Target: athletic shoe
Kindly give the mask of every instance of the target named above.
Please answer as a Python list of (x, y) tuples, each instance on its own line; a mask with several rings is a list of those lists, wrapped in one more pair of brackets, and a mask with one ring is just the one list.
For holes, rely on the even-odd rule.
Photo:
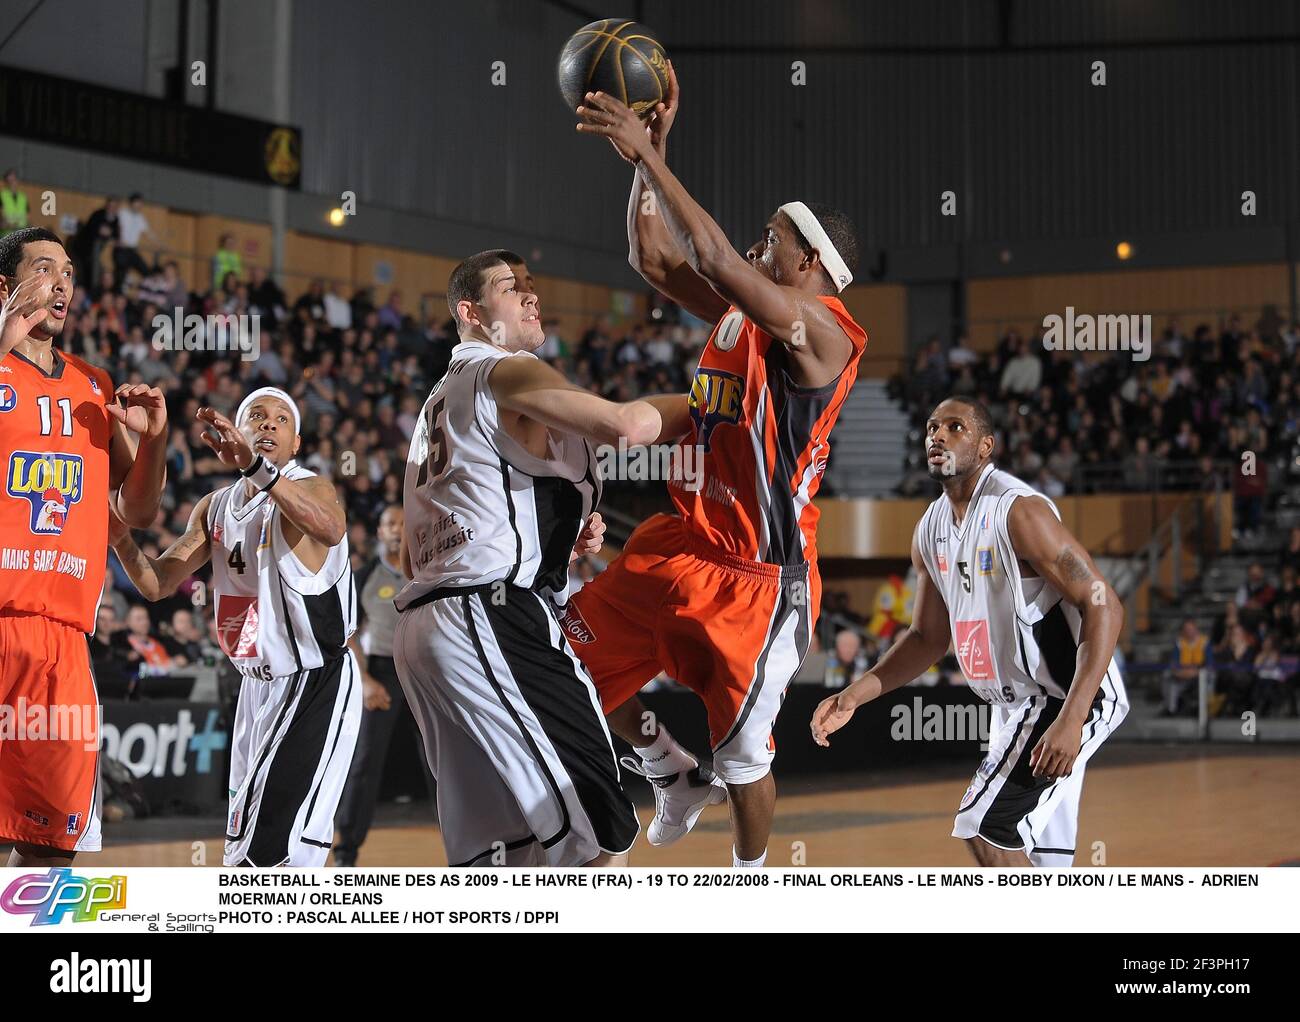
[(663, 846), (675, 842), (691, 830), (705, 807), (724, 802), (727, 797), (727, 786), (706, 766), (698, 765), (688, 770), (660, 776), (649, 775), (637, 756), (625, 756), (620, 760), (621, 766), (648, 779), (653, 787), (656, 803), (655, 815), (647, 830), (647, 839), (652, 846)]

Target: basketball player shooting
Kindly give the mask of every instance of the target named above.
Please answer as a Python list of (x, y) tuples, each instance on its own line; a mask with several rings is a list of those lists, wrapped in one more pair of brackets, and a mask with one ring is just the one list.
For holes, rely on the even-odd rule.
[(1113, 654), (1124, 620), (1123, 605), (1084, 549), (1064, 525), (1053, 502), (992, 463), (995, 439), (988, 411), (977, 401), (953, 397), (936, 406), (925, 427), (929, 475), (942, 483), (944, 493), (924, 513), (914, 533), (911, 556), (918, 578), (913, 621), (873, 669), (818, 706), (811, 722), (813, 740), (824, 747), (859, 706), (911, 682), (947, 653), (951, 640), (969, 686), (992, 705), (989, 748), (957, 812), (952, 836), (964, 839), (979, 864), (989, 866), (1070, 866), (1075, 853), (1078, 812), (1086, 763), (1125, 717), (1129, 703)]
[(231, 866), (324, 866), (333, 838), (333, 821), (352, 758), (361, 716), (361, 672), (347, 641), (355, 629), (355, 604), (344, 513), (331, 480), (305, 470), (295, 460), (301, 445), (299, 410), (289, 394), (270, 386), (250, 393), (240, 405), (233, 422), (213, 408), (202, 408), (197, 416), (211, 428), (203, 437), (224, 465), (242, 477), (198, 501), (185, 533), (156, 559), (140, 551), (124, 524), (114, 521), (110, 540), (129, 577), (148, 601), (164, 600), (209, 560), (213, 563), (213, 602), (220, 645), (243, 676), (232, 739), (230, 805), (223, 862)]
[(647, 834), (652, 844), (669, 844), (688, 832), (706, 806), (723, 799), (713, 780), (636, 699), (638, 689), (662, 670), (698, 694), (707, 706), (714, 769), (731, 797), (734, 865), (763, 866), (775, 808), (772, 728), (786, 689), (806, 655), (819, 608), (821, 587), (816, 558), (817, 509), (812, 503), (829, 455), (829, 436), (852, 385), (868, 338), (837, 296), (851, 281), (858, 251), (850, 218), (829, 207), (795, 201), (784, 205), (764, 224), (760, 239), (743, 255), (732, 248), (721, 228), (688, 193), (666, 165), (666, 137), (678, 110), (678, 80), (669, 64), (667, 97), (643, 123), (627, 106), (602, 91), (585, 94), (577, 131), (608, 138), (619, 155), (636, 167), (628, 211), (629, 260), (649, 284), (694, 315), (716, 323), (689, 390), (664, 416), (664, 432), (703, 452), (703, 485), (689, 490), (680, 479), (668, 485), (678, 516), (655, 515), (636, 530), (619, 559), (571, 599), (564, 623), (576, 651), (591, 672), (613, 729), (631, 743), (656, 795), (656, 814)]
[(5, 481), (0, 499), (0, 705), (23, 720), (28, 708), (42, 707), (52, 720), (79, 721), (79, 733), (0, 739), (0, 840), (13, 842), (9, 866), (48, 867), (69, 865), (78, 851), (99, 851), (98, 702), (87, 647), (104, 581), (110, 499), (120, 515), (141, 528), (153, 524), (165, 479), (166, 407), (161, 390), (143, 385), (124, 385), (115, 390), (107, 373), (56, 347), (75, 291), (73, 264), (57, 234), (35, 227), (12, 231), (0, 240), (0, 449)]

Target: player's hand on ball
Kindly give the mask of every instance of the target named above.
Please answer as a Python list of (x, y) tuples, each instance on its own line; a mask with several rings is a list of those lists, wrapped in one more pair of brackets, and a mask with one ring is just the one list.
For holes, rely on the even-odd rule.
[(1062, 778), (1069, 775), (1080, 750), (1082, 735), (1082, 725), (1063, 717), (1059, 717), (1044, 733), (1032, 752), (1030, 761), (1034, 777)]
[(816, 744), (823, 747), (829, 747), (829, 735), (843, 727), (851, 718), (856, 707), (845, 690), (822, 701), (815, 710), (811, 722), (811, 730), (813, 739)]
[(599, 513), (593, 513), (588, 518), (578, 537), (570, 557), (570, 564), (585, 555), (598, 552), (603, 547), (603, 540), (606, 530), (606, 524)]
[(585, 97), (584, 104), (576, 109), (581, 119), (576, 129), (580, 132), (608, 137), (622, 158), (634, 164), (644, 157), (651, 146), (650, 138), (645, 125), (630, 108), (613, 97), (603, 92), (588, 93)]
[(387, 689), (370, 675), (364, 674), (362, 679), (363, 683), (363, 706), (366, 711), (391, 709), (391, 697)]
[(130, 430), (151, 439), (164, 435), (167, 427), (167, 412), (164, 393), (158, 388), (142, 384), (123, 384), (117, 388), (114, 396), (117, 400), (109, 403), (107, 407), (110, 414)]
[(256, 456), (244, 435), (230, 420), (212, 407), (202, 407), (197, 414), (198, 419), (208, 424), (210, 428), (202, 434), (204, 440), (217, 456), (223, 465), (241, 470), (249, 468)]
[(679, 101), (679, 90), (672, 63), (668, 61), (668, 89), (665, 101), (657, 104), (647, 122), (646, 128), (652, 144), (659, 153), (663, 155), (667, 136), (675, 119)]

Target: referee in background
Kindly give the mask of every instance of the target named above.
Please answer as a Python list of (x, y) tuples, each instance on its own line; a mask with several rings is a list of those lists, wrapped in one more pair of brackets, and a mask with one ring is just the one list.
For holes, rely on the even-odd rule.
[[(391, 646), (398, 615), (393, 600), (407, 580), (401, 569), (400, 552), (404, 515), (401, 505), (388, 505), (381, 514), (378, 527), (379, 554), (355, 578), (358, 595), (358, 630), (349, 641), (362, 667), (363, 699), (364, 710), (354, 756), (335, 819), (334, 866), (353, 867), (370, 827), (394, 729), (407, 704), (394, 665)], [(423, 767), (432, 800), (433, 789), (421, 745), (419, 760)]]

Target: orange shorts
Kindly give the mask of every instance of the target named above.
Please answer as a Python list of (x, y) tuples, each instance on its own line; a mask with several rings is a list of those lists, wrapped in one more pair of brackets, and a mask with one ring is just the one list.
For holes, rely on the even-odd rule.
[(75, 628), (36, 614), (5, 611), (0, 612), (0, 840), (25, 842), (70, 851), (99, 851), (98, 784), (99, 710), (86, 635)]
[(716, 774), (729, 783), (747, 784), (766, 776), (775, 753), (771, 730), (787, 688), (808, 651), (820, 601), (820, 580), (814, 563), (784, 567), (752, 562), (723, 552), (690, 532), (679, 517), (658, 514), (639, 526), (621, 556), (570, 600), (560, 621), (573, 650), (589, 670), (606, 714), (625, 702), (661, 670), (695, 692), (706, 705)]

